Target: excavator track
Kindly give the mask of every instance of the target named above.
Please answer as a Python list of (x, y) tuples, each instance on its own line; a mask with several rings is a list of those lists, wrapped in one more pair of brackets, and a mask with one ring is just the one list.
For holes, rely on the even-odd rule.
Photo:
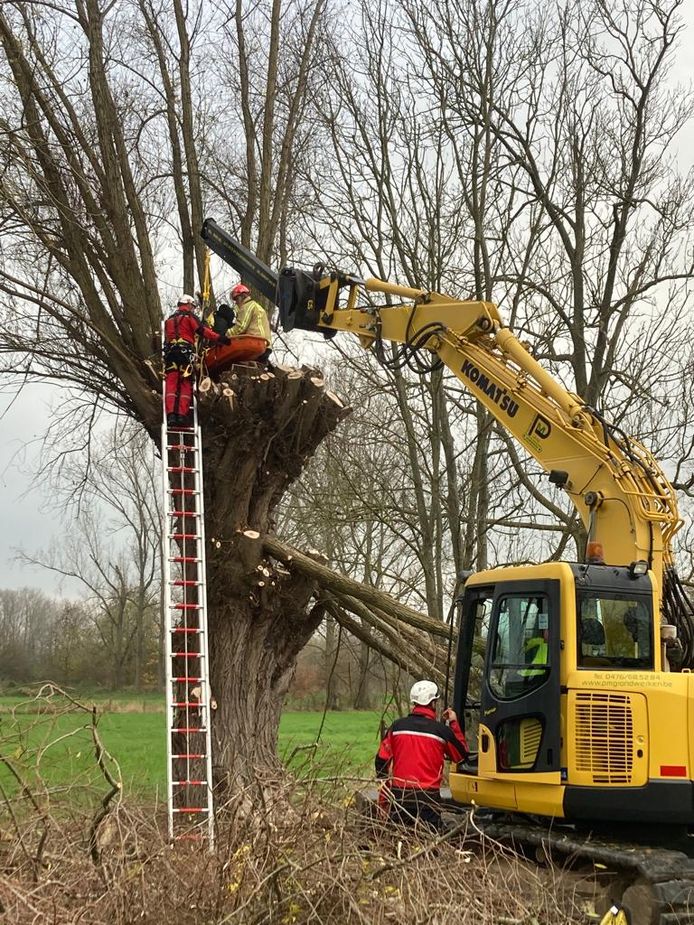
[[(617, 903), (627, 911), (631, 925), (694, 925), (694, 856), (694, 837), (689, 846), (686, 834), (680, 832), (673, 842), (667, 842), (667, 831), (653, 833), (660, 843), (647, 844), (632, 837), (621, 837), (617, 826), (610, 837), (564, 824), (548, 826), (546, 821), (475, 809), (472, 828), (483, 836), (515, 851), (532, 864), (550, 864), (558, 869), (580, 874), (589, 882), (598, 869), (608, 883), (596, 886), (589, 898), (594, 910), (585, 912), (585, 923), (600, 923), (612, 904)], [(441, 794), (442, 815), (448, 828), (458, 827), (462, 816), (473, 811), (454, 802), (445, 786)], [(377, 788), (369, 788), (356, 793), (356, 806), (367, 815), (375, 814), (378, 796)]]
[[(648, 845), (633, 841), (624, 841), (585, 832), (555, 829), (496, 817), (492, 814), (475, 815), (475, 826), (485, 836), (520, 851), (530, 857), (542, 855), (561, 868), (571, 861), (572, 865), (580, 864), (599, 865), (614, 876), (604, 891), (602, 913), (614, 902), (620, 903), (628, 912), (633, 925), (694, 925), (694, 859), (685, 851), (658, 845)], [(588, 917), (586, 921), (600, 921), (600, 918)]]

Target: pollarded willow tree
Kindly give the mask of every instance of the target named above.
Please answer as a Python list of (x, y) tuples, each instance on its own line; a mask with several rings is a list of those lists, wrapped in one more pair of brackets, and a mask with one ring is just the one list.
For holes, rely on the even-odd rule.
[[(269, 20), (252, 6), (169, 3), (104, 3), (99, 0), (67, 0), (57, 4), (8, 2), (1, 9), (0, 219), (3, 235), (0, 287), (5, 295), (0, 327), (3, 372), (20, 380), (28, 376), (60, 382), (67, 396), (59, 412), (65, 432), (84, 442), (100, 409), (114, 409), (140, 422), (155, 443), (160, 439), (161, 395), (157, 339), (166, 289), (167, 257), (179, 236), (183, 258), (167, 292), (193, 287), (202, 252), (197, 239), (203, 211), (230, 200), (224, 211), (246, 240), (252, 232), (267, 256), (294, 200), (294, 174), (309, 135), (303, 120), (317, 72), (312, 67), (324, 1), (274, 3)], [(275, 766), (279, 712), (298, 653), (323, 617), (313, 578), (270, 566), (271, 580), (261, 583), (257, 569), (264, 548), (238, 550), (238, 537), (272, 533), (275, 506), (325, 436), (347, 411), (324, 387), (318, 372), (308, 369), (295, 376), (280, 373), (240, 382), (235, 402), (208, 402), (202, 411), (208, 537), (215, 537), (208, 559), (212, 688), (219, 705), (215, 718), (215, 759), (221, 770), (246, 786), (258, 771)], [(229, 100), (236, 104), (247, 135), (233, 136)], [(221, 73), (207, 68), (213, 43), (229, 70)]]
[[(3, 230), (0, 289), (6, 296), (0, 317), (1, 372), (18, 383), (32, 377), (60, 383), (66, 395), (56, 414), (62, 438), (83, 447), (101, 410), (116, 411), (139, 422), (157, 445), (160, 436), (161, 398), (158, 335), (166, 294), (193, 287), (202, 258), (196, 227), (204, 210), (217, 215), (266, 258), (289, 247), (298, 214), (314, 206), (305, 179), (315, 135), (310, 110), (324, 73), (317, 65), (326, 0), (274, 1), (269, 14), (251, 4), (161, 4), (68, 0), (54, 5), (18, 0), (0, 8), (2, 67), (0, 134), (0, 221)], [(345, 579), (274, 538), (276, 507), (322, 441), (349, 411), (313, 368), (305, 367), (233, 380), (234, 402), (221, 395), (201, 403), (206, 499), (211, 686), (218, 706), (213, 723), (214, 755), (220, 778), (243, 790), (277, 768), (276, 744), (280, 711), (299, 654), (330, 606), (348, 618), (349, 609), (390, 633), (391, 655), (404, 666), (424, 667), (421, 638), (429, 631), (446, 636), (439, 624), (359, 583)], [(181, 249), (180, 272), (167, 279), (172, 248)], [(225, 67), (209, 69), (211, 47)], [(318, 589), (335, 584), (330, 599)]]

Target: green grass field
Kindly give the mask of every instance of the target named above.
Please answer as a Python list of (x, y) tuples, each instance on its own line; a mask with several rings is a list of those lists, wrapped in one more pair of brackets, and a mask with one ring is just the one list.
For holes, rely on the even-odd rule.
[[(95, 767), (90, 714), (77, 712), (51, 714), (28, 712), (29, 706), (18, 698), (0, 697), (0, 753), (21, 769), (25, 779), (40, 778), (52, 789), (59, 791), (66, 786), (103, 784)], [(282, 717), (280, 729), (280, 754), (293, 770), (300, 775), (360, 777), (371, 775), (373, 757), (378, 744), (379, 712), (345, 712), (327, 713), (318, 743), (315, 739), (323, 719), (322, 713), (286, 712)], [(118, 763), (125, 793), (153, 798), (165, 797), (166, 771), (165, 714), (159, 710), (162, 699), (158, 695), (145, 698), (145, 712), (141, 712), (143, 698), (105, 698), (99, 710), (114, 708), (116, 712), (103, 712), (99, 717), (98, 730), (105, 747)], [(0, 786), (14, 788), (7, 766), (0, 766)], [(12, 711), (21, 703), (22, 707), (13, 715)]]

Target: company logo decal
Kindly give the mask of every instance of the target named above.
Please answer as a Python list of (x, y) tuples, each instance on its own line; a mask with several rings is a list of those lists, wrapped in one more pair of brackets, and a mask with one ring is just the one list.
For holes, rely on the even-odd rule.
[(517, 402), (513, 401), (506, 389), (498, 385), (485, 374), (480, 371), (470, 360), (466, 360), (461, 368), (462, 374), (472, 382), (477, 388), (494, 401), (499, 407), (503, 411), (511, 418), (515, 416), (518, 410), (518, 406)]

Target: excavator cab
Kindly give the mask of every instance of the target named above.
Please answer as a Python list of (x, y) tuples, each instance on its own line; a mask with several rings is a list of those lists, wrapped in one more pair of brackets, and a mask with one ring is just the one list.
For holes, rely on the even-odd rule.
[(477, 761), (463, 763), (449, 777), (453, 797), (461, 803), (572, 820), (655, 821), (670, 824), (694, 824), (694, 747), (687, 701), (694, 694), (690, 672), (670, 672), (660, 642), (660, 611), (652, 572), (637, 574), (630, 568), (557, 562), (479, 572), (467, 581), (461, 603), (454, 703)]

